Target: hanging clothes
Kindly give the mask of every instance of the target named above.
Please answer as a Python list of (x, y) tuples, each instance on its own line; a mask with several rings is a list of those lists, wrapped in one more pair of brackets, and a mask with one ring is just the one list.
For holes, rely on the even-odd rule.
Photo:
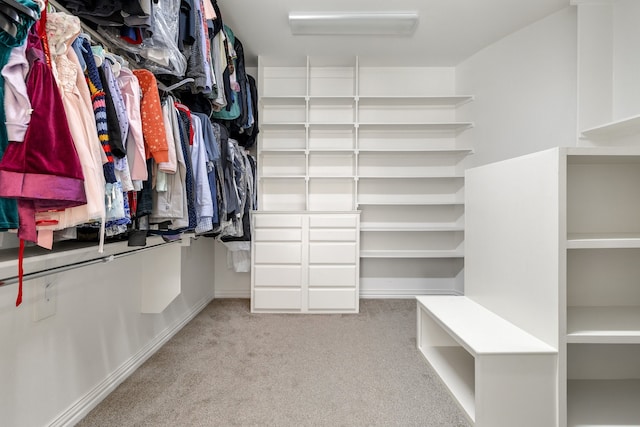
[(129, 121), (129, 132), (127, 136), (127, 157), (131, 178), (134, 183), (134, 188), (139, 192), (142, 188), (142, 181), (148, 180), (144, 144), (144, 137), (142, 129), (142, 121), (140, 107), (140, 102), (142, 94), (138, 80), (130, 69), (122, 67), (118, 79), (126, 110)]
[[(209, 183), (210, 196), (212, 205), (212, 215), (211, 219), (212, 223), (212, 231), (215, 227), (215, 225), (219, 223), (218, 202), (216, 178), (216, 163), (218, 163), (220, 159), (220, 153), (215, 138), (213, 127), (207, 115), (203, 113), (191, 113), (200, 119), (200, 124), (202, 131), (202, 135), (203, 143), (207, 157), (205, 166), (207, 174), (207, 179)], [(204, 233), (206, 231), (202, 230), (200, 232)]]
[(80, 33), (81, 29), (79, 19), (66, 13), (48, 13), (46, 28), (57, 82), (66, 115), (67, 121), (82, 168), (85, 179), (84, 186), (88, 201), (85, 205), (69, 208), (61, 212), (40, 212), (36, 214), (36, 222), (40, 237), (44, 230), (58, 230), (98, 220), (103, 228), (105, 219), (105, 182), (103, 170), (103, 154), (96, 130), (95, 116), (93, 116), (90, 93), (79, 60), (72, 46), (73, 41)]
[(46, 62), (44, 51), (38, 34), (32, 28), (27, 39), (27, 57), (30, 64), (30, 68), (26, 83), (28, 93), (33, 109), (31, 120), (23, 143), (9, 143), (0, 164), (0, 197), (19, 198), (18, 205), (20, 220), (18, 237), (33, 242), (37, 241), (35, 222), (35, 214), (37, 210), (60, 209), (82, 205), (87, 202), (84, 186), (84, 178), (81, 166), (68, 125), (62, 101), (52, 72)]
[(157, 87), (157, 81), (154, 75), (150, 71), (142, 69), (137, 69), (132, 71), (138, 79), (142, 94), (141, 107), (142, 127), (147, 154), (147, 158), (153, 157), (154, 161), (160, 163), (169, 161), (168, 154), (168, 147), (162, 114), (160, 99)]
[[(188, 226), (187, 200), (185, 184), (186, 180), (186, 164), (181, 140), (184, 136), (176, 109), (175, 109), (173, 97), (169, 96), (163, 101), (170, 107), (168, 109), (172, 132), (176, 132), (177, 137), (173, 141), (176, 153), (177, 167), (177, 172), (174, 174), (166, 174), (166, 185), (163, 191), (152, 191), (153, 207), (150, 219), (150, 223), (162, 223), (166, 222), (173, 223), (171, 228), (183, 228)], [(154, 166), (157, 171), (157, 164)]]
[[(35, 22), (33, 18), (17, 11), (20, 15), (20, 23), (15, 25), (16, 31), (15, 37), (0, 28), (0, 68), (4, 67), (7, 63), (10, 55), (13, 48), (24, 43), (27, 37), (29, 30)], [(15, 199), (0, 198), (0, 230), (15, 229), (19, 226), (17, 203)], [(0, 159), (2, 159), (9, 143), (6, 127), (0, 125)], [(22, 4), (33, 11), (37, 17), (41, 14), (37, 3), (29, 0), (18, 0)], [(5, 106), (3, 101), (0, 107), (0, 123), (6, 122), (5, 111)], [(4, 77), (0, 77), (0, 98), (5, 99)]]
[(77, 38), (74, 44), (82, 57), (86, 67), (84, 71), (86, 80), (90, 91), (98, 136), (100, 142), (106, 157), (106, 161), (103, 165), (104, 176), (107, 183), (113, 183), (117, 181), (115, 174), (113, 154), (111, 150), (107, 119), (106, 101), (104, 92), (89, 40), (83, 36)]
[(204, 141), (203, 128), (200, 116), (192, 112), (191, 117), (194, 130), (194, 141), (191, 150), (191, 158), (194, 176), (195, 204), (197, 224), (194, 231), (198, 234), (206, 233), (213, 229), (213, 206), (212, 195), (209, 182), (207, 166), (208, 162), (207, 153)]
[(185, 165), (185, 193), (186, 211), (187, 215), (186, 220), (186, 224), (183, 222), (185, 218), (180, 222), (173, 223), (175, 228), (184, 228), (188, 230), (194, 230), (197, 224), (197, 220), (195, 204), (195, 186), (193, 168), (191, 160), (191, 150), (190, 142), (192, 138), (192, 129), (190, 117), (190, 113), (186, 107), (177, 104), (176, 108), (181, 129), (181, 147)]

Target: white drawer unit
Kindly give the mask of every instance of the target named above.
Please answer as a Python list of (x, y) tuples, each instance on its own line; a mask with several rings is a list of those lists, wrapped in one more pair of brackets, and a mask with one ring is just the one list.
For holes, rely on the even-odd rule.
[(253, 211), (252, 216), (251, 312), (288, 313), (356, 313), (359, 309), (359, 211), (337, 212), (317, 212), (299, 211), (295, 212)]

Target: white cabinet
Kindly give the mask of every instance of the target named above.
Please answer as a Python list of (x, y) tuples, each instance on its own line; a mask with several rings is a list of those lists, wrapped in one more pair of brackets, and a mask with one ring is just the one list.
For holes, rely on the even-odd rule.
[(330, 313), (357, 312), (359, 307), (358, 292), (358, 254), (359, 212), (312, 213), (308, 212), (252, 212), (253, 239), (252, 244), (251, 303), (252, 312)]
[(361, 211), (360, 258), (360, 278), (363, 292), (388, 294), (390, 287), (398, 295), (412, 295), (417, 293), (462, 291), (464, 218), (464, 162), (471, 149), (457, 144), (457, 135), (472, 126), (471, 122), (459, 119), (459, 107), (473, 100), (471, 95), (455, 95), (455, 68), (379, 66), (357, 57), (339, 58), (287, 58), (259, 57), (261, 130), (258, 146), (259, 211)]
[(585, 426), (637, 425), (640, 418), (640, 228), (640, 149), (625, 147), (580, 147), (554, 149), (467, 170), (465, 293), (467, 297), (558, 350), (558, 426)]

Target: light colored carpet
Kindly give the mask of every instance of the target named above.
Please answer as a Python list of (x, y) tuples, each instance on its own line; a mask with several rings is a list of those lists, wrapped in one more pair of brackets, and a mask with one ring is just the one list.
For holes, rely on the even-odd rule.
[(78, 427), (101, 426), (172, 426), (417, 426), (424, 427), (437, 426), (468, 427), (468, 423), (443, 386), (416, 348), (416, 305), (414, 300), (361, 300), (360, 314), (322, 315), (250, 314), (248, 299), (218, 299), (209, 305), (79, 423)]

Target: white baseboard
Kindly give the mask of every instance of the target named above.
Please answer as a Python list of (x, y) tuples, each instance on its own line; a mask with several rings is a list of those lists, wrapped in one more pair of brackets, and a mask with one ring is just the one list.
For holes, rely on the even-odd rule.
[(229, 299), (233, 298), (246, 299), (250, 299), (251, 295), (250, 290), (219, 290), (221, 291), (215, 290), (215, 299)]
[(112, 373), (106, 377), (103, 381), (72, 405), (49, 424), (49, 427), (70, 427), (76, 424), (94, 408), (149, 358), (211, 302), (213, 298), (211, 296), (207, 296), (197, 303), (183, 318), (179, 320), (173, 325), (168, 327), (159, 334), (150, 342)]
[[(441, 290), (431, 290), (417, 291), (414, 289), (409, 289), (405, 290), (401, 289), (378, 289), (374, 290), (360, 290), (360, 299), (408, 299), (413, 298), (418, 295), (462, 295), (464, 294), (456, 290), (449, 289)], [(214, 294), (216, 299), (230, 299), (234, 298), (245, 299), (250, 299), (250, 292), (242, 291), (218, 291)]]

